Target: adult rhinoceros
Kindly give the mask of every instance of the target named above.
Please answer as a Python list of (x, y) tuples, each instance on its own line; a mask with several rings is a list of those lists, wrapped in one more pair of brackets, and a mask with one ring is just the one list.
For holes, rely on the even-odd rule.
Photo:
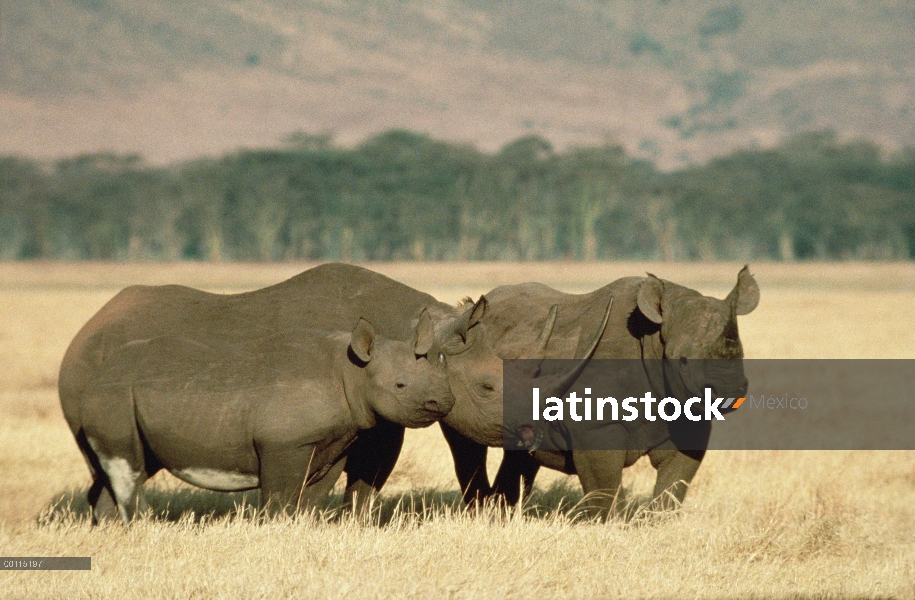
[[(361, 316), (372, 322), (379, 336), (407, 342), (416, 331), (418, 315), (426, 309), (432, 321), (434, 342), (428, 354), (432, 363), (445, 371), (456, 402), (458, 431), (443, 424), (447, 436), (454, 437), (466, 429), (501, 437), (502, 363), (493, 350), (481, 320), (488, 306), (484, 297), (462, 312), (426, 294), (367, 269), (345, 264), (333, 263), (315, 267), (276, 285), (246, 293), (223, 295), (209, 293), (182, 286), (131, 286), (110, 300), (77, 334), (64, 356), (59, 379), (59, 392), (66, 414), (69, 406), (77, 406), (91, 381), (96, 377), (113, 351), (129, 343), (164, 336), (178, 336), (207, 345), (226, 346), (241, 344), (265, 335), (323, 330), (348, 331)], [(373, 428), (361, 432), (331, 472), (339, 472), (344, 463), (348, 475), (347, 502), (357, 495), (363, 499), (383, 485), (392, 470), (403, 443), (404, 427), (380, 417)], [(529, 351), (521, 356), (538, 356), (546, 346), (552, 329), (549, 306)]]
[(430, 316), (422, 312), (413, 344), (376, 338), (372, 325), (361, 318), (351, 334), (303, 331), (279, 332), (245, 341), (209, 337), (204, 341), (176, 334), (132, 341), (111, 350), (78, 397), (64, 397), (64, 413), (94, 476), (89, 498), (95, 520), (119, 515), (126, 524), (143, 507), (142, 484), (162, 468), (190, 484), (219, 491), (240, 491), (259, 488), (261, 506), (272, 512), (315, 506), (340, 474), (331, 472), (360, 430), (371, 429), (379, 416), (404, 427), (424, 427), (443, 417), (454, 403), (444, 371), (424, 359), (433, 342)]
[[(565, 294), (542, 284), (531, 283), (499, 287), (486, 294), (489, 304), (482, 321), (499, 357), (509, 359), (522, 357), (536, 338), (530, 324), (540, 322), (551, 306), (559, 306), (559, 316), (545, 354), (546, 358), (572, 358), (581, 353), (580, 332), (594, 329), (601, 318), (601, 307), (611, 296), (614, 300), (613, 313), (593, 358), (689, 361), (695, 359), (739, 359), (744, 356), (737, 328), (737, 316), (749, 314), (758, 304), (759, 289), (747, 266), (739, 272), (737, 284), (724, 300), (703, 296), (699, 292), (653, 276), (623, 278), (586, 295)], [(446, 422), (461, 433), (448, 436), (458, 476), (467, 503), (496, 492), (512, 503), (518, 500), (522, 476), (528, 489), (541, 465), (579, 476), (584, 492), (604, 492), (592, 501), (593, 510), (606, 510), (619, 490), (623, 469), (647, 453), (657, 472), (654, 497), (673, 498), (681, 503), (706, 451), (695, 447), (681, 451), (667, 433), (667, 421), (659, 421), (654, 425), (665, 430), (654, 433), (660, 444), (635, 451), (617, 450), (576, 450), (569, 452), (507, 451), (492, 488), (488, 481), (485, 464), (486, 446), (502, 446), (503, 438), (494, 436), (489, 428), (475, 425), (479, 419), (453, 412)], [(708, 379), (697, 384), (713, 386), (717, 395), (743, 397), (748, 386), (740, 360), (728, 360), (726, 370), (704, 374)], [(701, 422), (704, 431), (691, 431), (691, 439), (708, 439), (711, 423)], [(665, 381), (656, 381), (655, 395), (663, 399)]]

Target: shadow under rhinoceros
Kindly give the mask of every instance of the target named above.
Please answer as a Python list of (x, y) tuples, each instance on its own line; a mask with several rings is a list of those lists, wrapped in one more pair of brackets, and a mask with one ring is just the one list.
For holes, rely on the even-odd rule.
[[(194, 523), (233, 516), (243, 516), (252, 517), (258, 504), (258, 490), (229, 493), (190, 488), (184, 489), (160, 489), (150, 486), (144, 490), (144, 495), (149, 505), (152, 519), (167, 522), (176, 522), (189, 519)], [(87, 498), (87, 489), (71, 489), (55, 495), (38, 518), (39, 522), (48, 523), (67, 520), (90, 520), (90, 508)]]
[[(414, 490), (403, 494), (384, 494), (372, 500), (368, 511), (362, 510), (359, 516), (353, 517), (352, 513), (343, 509), (343, 493), (331, 494), (324, 509), (315, 515), (319, 520), (333, 522), (356, 517), (367, 524), (385, 527), (394, 522), (410, 521), (421, 522), (448, 516), (479, 517), (506, 517), (519, 514), (519, 507), (506, 506), (465, 507), (460, 491), (427, 488)], [(143, 491), (151, 512), (148, 517), (155, 521), (204, 523), (224, 519), (258, 520), (259, 491), (227, 493), (193, 488), (164, 489), (151, 486)], [(536, 487), (530, 497), (524, 500), (521, 513), (524, 517), (544, 520), (559, 517), (575, 520), (587, 520), (586, 513), (582, 505), (583, 495), (580, 486), (557, 480), (548, 488)], [(86, 489), (72, 489), (56, 494), (41, 512), (37, 520), (41, 524), (81, 521), (90, 522), (90, 511)], [(615, 518), (623, 522), (641, 521), (650, 511), (650, 497), (628, 496), (624, 493), (618, 500)]]

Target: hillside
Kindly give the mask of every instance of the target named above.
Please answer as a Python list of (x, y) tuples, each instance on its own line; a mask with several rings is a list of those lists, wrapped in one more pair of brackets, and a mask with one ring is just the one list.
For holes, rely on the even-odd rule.
[(753, 144), (768, 146), (798, 131), (831, 128), (844, 137), (866, 137), (888, 148), (915, 143), (915, 5), (907, 1), (766, 1), (661, 0), (656, 2), (580, 0), (532, 0), (522, 3), (472, 0), (304, 1), (262, 0), (251, 2), (137, 0), (33, 0), (0, 6), (0, 152), (46, 157), (102, 150), (139, 153), (157, 163), (250, 146), (270, 145), (295, 131), (331, 133), (337, 141), (348, 145), (387, 128), (404, 127), (492, 150), (521, 135), (537, 132), (559, 146), (619, 141), (631, 152), (671, 168)]

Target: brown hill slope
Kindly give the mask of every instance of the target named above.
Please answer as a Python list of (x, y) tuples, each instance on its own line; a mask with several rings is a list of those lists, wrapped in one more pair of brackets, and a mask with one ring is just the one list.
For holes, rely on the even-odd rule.
[(522, 134), (539, 133), (559, 145), (620, 141), (632, 152), (674, 166), (754, 143), (766, 145), (803, 129), (833, 128), (845, 136), (865, 136), (889, 147), (915, 143), (915, 6), (905, 0), (872, 2), (848, 0), (815, 2), (678, 0), (655, 1), (543, 0), (497, 3), (468, 0), (350, 2), (262, 0), (252, 2), (97, 0), (33, 0), (0, 6), (0, 152), (49, 157), (96, 150), (135, 151), (157, 162), (221, 152), (243, 145), (269, 145), (293, 131), (331, 132), (339, 142), (350, 143), (389, 127), (404, 127), (493, 149)]

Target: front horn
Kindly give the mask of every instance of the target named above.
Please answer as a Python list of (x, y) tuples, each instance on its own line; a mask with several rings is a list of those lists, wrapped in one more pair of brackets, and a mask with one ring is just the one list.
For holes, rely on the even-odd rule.
[[(544, 390), (545, 397), (560, 397), (566, 393), (584, 370), (599, 344), (607, 325), (611, 311), (613, 302), (613, 297), (611, 297), (607, 307), (601, 324), (597, 334), (590, 345), (581, 358), (577, 359), (577, 364), (566, 372), (551, 376), (540, 378), (546, 381), (538, 387)], [(555, 314), (551, 311), (552, 318), (555, 320)]]

